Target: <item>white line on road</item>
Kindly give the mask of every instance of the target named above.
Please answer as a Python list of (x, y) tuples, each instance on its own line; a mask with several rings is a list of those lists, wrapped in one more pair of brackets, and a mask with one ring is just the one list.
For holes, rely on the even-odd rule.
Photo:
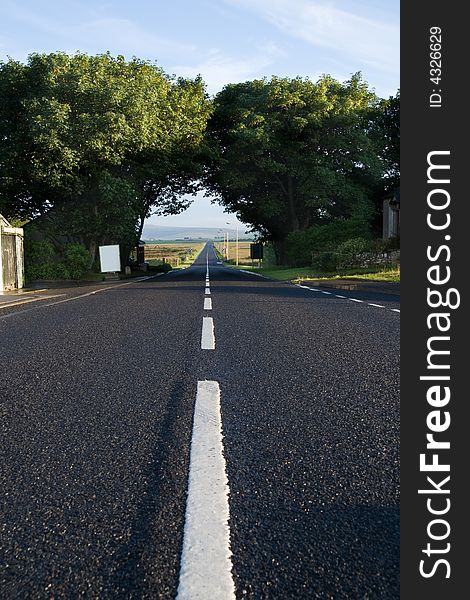
[(240, 269), (239, 268), (239, 272), (246, 273), (252, 275), (253, 275), (264, 278), (269, 279), (269, 278), (259, 273), (254, 272), (246, 270)]
[(57, 295), (52, 295), (35, 298), (29, 298), (25, 300), (17, 300), (3, 304), (0, 304), (0, 309), (7, 308), (30, 303), (42, 300), (46, 300), (64, 296), (66, 294), (55, 294)]
[(205, 291), (205, 295), (210, 295), (210, 288), (208, 287), (206, 287)]
[(205, 298), (204, 301), (204, 310), (212, 310), (212, 299), (210, 298)]
[[(359, 303), (364, 303), (370, 306), (381, 308), (388, 308), (384, 305), (380, 305), (375, 303), (367, 302), (357, 299), (348, 297), (343, 295), (335, 294), (331, 292), (326, 291), (299, 284), (294, 284), (298, 287), (312, 291), (320, 292), (326, 295), (332, 295), (337, 298), (342, 299), (347, 299)], [(400, 313), (400, 309), (393, 309), (392, 307), (391, 311)]]
[[(40, 308), (44, 308), (54, 306), (65, 303), (74, 301), (82, 298), (86, 298), (105, 291), (111, 290), (132, 284), (136, 282), (140, 282), (154, 278), (163, 274), (159, 273), (159, 274), (136, 279), (125, 283), (109, 286), (83, 294), (49, 303), (36, 306), (21, 311), (0, 316), (2, 320), (24, 314)], [(61, 297), (63, 294), (59, 294)], [(52, 296), (47, 297), (51, 298)]]
[(201, 349), (211, 350), (215, 349), (215, 339), (213, 317), (203, 317), (202, 333), (201, 338)]
[(231, 570), (231, 560), (228, 499), (229, 489), (223, 450), (222, 422), (220, 408), (220, 389), (217, 381), (198, 381), (191, 445), (187, 503), (186, 508), (183, 545), (177, 600), (235, 600), (235, 590)]

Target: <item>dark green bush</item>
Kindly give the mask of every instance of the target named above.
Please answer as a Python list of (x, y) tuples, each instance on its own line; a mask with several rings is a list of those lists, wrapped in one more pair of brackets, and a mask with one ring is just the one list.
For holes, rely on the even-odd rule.
[(172, 266), (168, 263), (160, 263), (162, 264), (155, 265), (151, 265), (149, 269), (149, 271), (158, 273), (161, 272), (166, 273), (172, 270)]
[(341, 269), (345, 269), (358, 266), (361, 262), (361, 256), (368, 252), (370, 245), (369, 241), (361, 237), (357, 237), (345, 241), (338, 245), (336, 252), (337, 260), (337, 267)]
[(320, 271), (327, 272), (331, 272), (336, 270), (337, 266), (337, 256), (335, 252), (331, 251), (325, 251), (314, 254), (312, 258), (312, 266)]
[(26, 279), (30, 280), (41, 279), (55, 279), (55, 264), (54, 262), (55, 252), (53, 244), (49, 241), (45, 240), (39, 241), (34, 241), (26, 237), (24, 245), (25, 273)]
[(64, 248), (62, 265), (63, 263), (64, 272), (68, 272), (68, 278), (79, 279), (83, 277), (90, 267), (91, 260), (91, 256), (87, 249), (82, 245), (78, 243), (69, 243)]
[(25, 238), (25, 274), (27, 280), (34, 280), (43, 279), (47, 280), (60, 279), (80, 279), (87, 272), (90, 265), (90, 255), (86, 248), (80, 244), (76, 243), (70, 243), (63, 246), (62, 257), (49, 240), (36, 241)]

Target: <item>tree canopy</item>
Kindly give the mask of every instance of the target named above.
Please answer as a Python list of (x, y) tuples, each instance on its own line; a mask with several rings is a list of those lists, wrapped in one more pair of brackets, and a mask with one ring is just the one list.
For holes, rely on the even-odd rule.
[(261, 236), (274, 242), (278, 263), (286, 261), (285, 244), (288, 233), (305, 230), (315, 224), (327, 223), (336, 218), (348, 218), (361, 203), (367, 203), (384, 174), (385, 167), (378, 144), (377, 117), (380, 112), (380, 101), (362, 80), (359, 73), (345, 83), (340, 83), (329, 76), (324, 76), (315, 83), (308, 79), (273, 78), (226, 86), (215, 98), (214, 112), (208, 124), (207, 137), (207, 165), (205, 177), (206, 186), (228, 210), (238, 213), (242, 221), (250, 224)]
[(187, 197), (203, 187), (229, 211), (234, 212), (262, 238), (274, 242), (278, 262), (285, 262), (287, 237), (333, 222), (350, 219), (371, 222), (378, 217), (383, 194), (399, 184), (399, 96), (381, 101), (357, 73), (343, 84), (326, 75), (317, 80), (277, 78), (228, 85), (210, 102), (203, 81), (169, 77), (159, 66), (136, 58), (127, 61), (121, 56), (54, 53), (30, 55), (26, 64), (11, 60), (0, 64), (0, 211), (12, 219), (33, 219), (39, 216), (49, 222), (56, 239), (58, 235), (85, 245), (93, 258), (100, 244), (119, 243), (128, 251), (141, 235), (144, 221), (151, 213), (174, 214), (184, 210), (192, 200)]
[(32, 218), (44, 214), (52, 214), (56, 228), (85, 244), (94, 257), (99, 243), (119, 243), (130, 246), (141, 233), (143, 221), (155, 209), (162, 213), (180, 212), (188, 205), (179, 195), (193, 192), (200, 168), (195, 156), (204, 134), (210, 107), (201, 79), (187, 80), (170, 78), (157, 66), (135, 58), (129, 62), (120, 56), (53, 53), (30, 55), (27, 65), (11, 60), (0, 64), (0, 92), (3, 102), (0, 108), (0, 210), (12, 217)]

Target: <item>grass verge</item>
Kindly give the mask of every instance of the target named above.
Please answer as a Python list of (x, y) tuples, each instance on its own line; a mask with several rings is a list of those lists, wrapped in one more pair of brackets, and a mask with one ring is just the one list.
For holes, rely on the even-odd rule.
[(246, 266), (233, 267), (236, 268), (255, 272), (277, 280), (291, 281), (296, 282), (310, 280), (308, 279), (321, 280), (350, 279), (354, 279), (360, 281), (372, 281), (400, 283), (400, 268), (382, 269), (379, 268), (375, 270), (364, 268), (346, 270), (339, 273), (327, 273), (314, 270), (310, 268), (271, 267), (261, 268)]

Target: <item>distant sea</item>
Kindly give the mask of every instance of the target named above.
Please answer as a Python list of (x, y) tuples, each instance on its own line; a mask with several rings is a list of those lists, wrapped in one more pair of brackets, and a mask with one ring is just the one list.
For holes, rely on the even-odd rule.
[[(175, 227), (148, 225), (144, 225), (142, 237), (142, 241), (163, 240), (213, 240), (217, 239), (222, 241), (227, 230), (220, 228), (190, 227)], [(248, 240), (253, 238), (253, 234), (245, 234), (245, 229), (239, 232), (239, 240)], [(228, 229), (229, 239), (235, 239), (236, 233), (236, 229)]]

